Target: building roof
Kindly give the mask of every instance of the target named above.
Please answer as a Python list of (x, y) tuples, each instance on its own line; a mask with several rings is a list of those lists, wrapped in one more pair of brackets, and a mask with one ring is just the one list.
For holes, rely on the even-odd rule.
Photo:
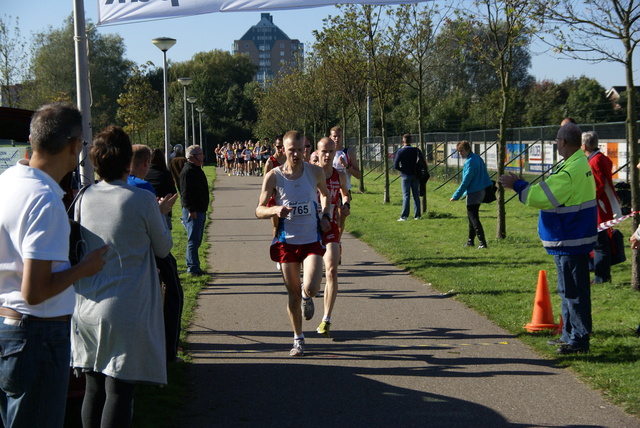
[(261, 18), (259, 22), (255, 25), (250, 28), (239, 40), (253, 40), (255, 33), (260, 32), (259, 29), (269, 28), (273, 28), (274, 37), (273, 40), (291, 40), (282, 30), (273, 23), (273, 17), (268, 13), (261, 13)]
[[(616, 100), (620, 98), (620, 95), (627, 91), (626, 90), (626, 85), (624, 86), (613, 86), (607, 91), (605, 95), (607, 99), (609, 99)], [(640, 86), (635, 86), (636, 92), (640, 92)]]

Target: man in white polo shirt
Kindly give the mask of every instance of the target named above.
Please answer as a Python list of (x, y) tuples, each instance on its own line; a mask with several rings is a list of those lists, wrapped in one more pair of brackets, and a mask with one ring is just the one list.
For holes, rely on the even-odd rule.
[(82, 277), (94, 275), (102, 268), (106, 246), (88, 254), (77, 264), (71, 267), (69, 261), (69, 221), (62, 200), (64, 193), (58, 183), (70, 171), (76, 167), (79, 154), (83, 149), (81, 114), (74, 106), (58, 103), (43, 106), (33, 116), (30, 127), (30, 139), (33, 152), (31, 159), (24, 159), (0, 175), (0, 250), (0, 378), (0, 416), (5, 427), (63, 427), (69, 371), (70, 351), (70, 316), (75, 306), (75, 294), (72, 283)]

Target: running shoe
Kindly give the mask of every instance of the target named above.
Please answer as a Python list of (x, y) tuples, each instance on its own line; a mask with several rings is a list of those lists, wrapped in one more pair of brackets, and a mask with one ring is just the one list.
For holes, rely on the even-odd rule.
[(295, 357), (300, 357), (304, 355), (304, 339), (299, 339), (301, 340), (294, 340), (294, 344), (291, 350), (290, 351), (290, 356)]
[(331, 323), (326, 321), (322, 321), (317, 330), (318, 333), (325, 336), (326, 337), (330, 337), (330, 329)]
[(556, 338), (558, 339), (552, 339), (547, 341), (547, 345), (552, 346), (561, 346), (569, 344), (560, 338)]
[(305, 299), (303, 297), (301, 305), (303, 314), (303, 315), (306, 320), (310, 320), (313, 318), (315, 310), (314, 303), (311, 297)]

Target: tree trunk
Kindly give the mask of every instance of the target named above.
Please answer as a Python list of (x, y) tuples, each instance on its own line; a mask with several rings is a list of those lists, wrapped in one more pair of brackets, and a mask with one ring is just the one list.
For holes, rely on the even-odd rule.
[[(501, 91), (502, 93), (502, 107), (499, 122), (499, 137), (497, 159), (498, 177), (504, 174), (505, 168), (504, 162), (506, 157), (507, 121), (507, 117), (509, 109), (509, 93), (508, 76), (502, 76), (503, 82)], [(505, 195), (504, 188), (498, 184), (496, 207), (497, 212), (496, 235), (496, 239), (504, 239), (506, 236), (506, 224)]]
[(380, 109), (381, 123), (381, 129), (383, 157), (384, 181), (384, 186), (383, 203), (390, 203), (390, 197), (389, 192), (390, 188), (389, 175), (389, 164), (388, 149), (388, 145), (386, 137), (386, 117), (383, 106), (382, 100), (379, 99), (378, 101), (381, 105)]
[(364, 147), (362, 136), (362, 119), (360, 111), (356, 110), (357, 124), (358, 151), (358, 160), (361, 173), (361, 177), (359, 181), (359, 192), (363, 194), (365, 190), (364, 181), (364, 165), (363, 161), (364, 159), (363, 155)]
[[(423, 116), (423, 93), (424, 89), (423, 85), (420, 81), (418, 84), (418, 122), (417, 120), (418, 128), (418, 143), (420, 148), (425, 156), (426, 158), (426, 146), (423, 140), (423, 132), (422, 128)], [(422, 207), (421, 212), (426, 215), (427, 209), (427, 201), (426, 184), (424, 187), (424, 195), (422, 198)], [(420, 70), (419, 75), (422, 76), (422, 64), (419, 64)]]
[[(627, 90), (627, 108), (626, 127), (627, 141), (629, 153), (629, 169), (631, 193), (631, 206), (633, 211), (637, 211), (640, 209), (639, 176), (636, 166), (638, 162), (638, 138), (637, 119), (636, 104), (637, 94), (634, 86), (633, 75), (632, 56), (633, 50), (627, 45), (627, 54), (625, 68)], [(632, 250), (632, 270), (631, 287), (635, 290), (640, 291), (640, 274), (639, 270), (640, 262), (640, 252), (637, 250)], [(638, 226), (640, 216), (636, 215), (633, 218), (633, 230), (635, 231)]]

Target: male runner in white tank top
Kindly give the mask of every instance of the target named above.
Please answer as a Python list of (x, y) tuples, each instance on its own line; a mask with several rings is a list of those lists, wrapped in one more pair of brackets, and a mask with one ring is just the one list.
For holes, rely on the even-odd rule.
[[(331, 212), (330, 195), (326, 185), (324, 170), (303, 161), (304, 136), (296, 131), (290, 131), (284, 136), (285, 164), (271, 170), (265, 175), (256, 214), (260, 219), (279, 218), (277, 230), (270, 251), (272, 260), (281, 263), (284, 282), (288, 293), (288, 314), (294, 333), (294, 345), (290, 352), (290, 356), (302, 356), (304, 352), (304, 335), (302, 331), (302, 317), (304, 312), (305, 319), (310, 320), (314, 312), (313, 298), (319, 291), (322, 278), (322, 257), (326, 251), (321, 241), (323, 232), (328, 231), (330, 227)], [(266, 206), (273, 195), (276, 202), (274, 206)], [(316, 190), (320, 192), (320, 209), (319, 211)], [(301, 266), (304, 266), (302, 282), (300, 276)]]

